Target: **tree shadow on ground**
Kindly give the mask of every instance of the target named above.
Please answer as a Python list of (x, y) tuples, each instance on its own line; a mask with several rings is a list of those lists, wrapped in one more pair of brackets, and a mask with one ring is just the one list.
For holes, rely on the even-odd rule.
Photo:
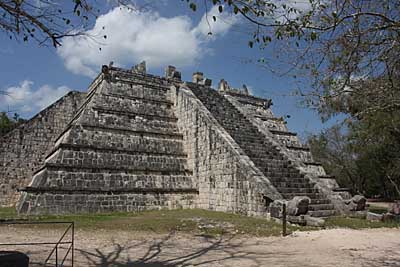
[[(151, 243), (145, 241), (127, 245), (122, 245), (114, 241), (112, 250), (106, 248), (102, 250), (97, 248), (91, 251), (80, 249), (75, 249), (81, 256), (76, 265), (78, 266), (82, 262), (85, 266), (108, 267), (161, 267), (184, 266), (211, 266), (228, 261), (246, 261), (245, 266), (261, 266), (259, 260), (266, 257), (272, 257), (277, 256), (276, 253), (256, 253), (243, 250), (243, 241), (231, 242), (234, 236), (222, 236), (218, 238), (203, 236), (200, 248), (194, 248), (189, 251), (176, 247), (174, 243), (171, 239), (175, 233), (171, 233), (162, 239)], [(140, 254), (134, 251), (140, 247), (144, 248)], [(288, 252), (286, 256), (283, 251), (281, 257), (290, 256)]]

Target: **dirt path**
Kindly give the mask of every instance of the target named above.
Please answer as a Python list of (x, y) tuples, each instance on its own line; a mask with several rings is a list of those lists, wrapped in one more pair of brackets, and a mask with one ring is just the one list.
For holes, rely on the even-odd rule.
[[(100, 231), (92, 232), (76, 231), (75, 266), (136, 266), (140, 267), (187, 266), (294, 266), (363, 266), (367, 267), (378, 266), (400, 266), (400, 229), (372, 229), (362, 230), (334, 229), (309, 232), (298, 232), (286, 237), (253, 238), (235, 237), (208, 238), (203, 236), (193, 236), (180, 234), (158, 235), (117, 231)], [(27, 241), (48, 241), (57, 239), (62, 231), (30, 228), (0, 227), (0, 242), (10, 242), (15, 239)], [(19, 248), (29, 250), (32, 261), (41, 262), (47, 255), (52, 247), (46, 246), (34, 249), (30, 247)], [(60, 248), (59, 256), (64, 252)]]

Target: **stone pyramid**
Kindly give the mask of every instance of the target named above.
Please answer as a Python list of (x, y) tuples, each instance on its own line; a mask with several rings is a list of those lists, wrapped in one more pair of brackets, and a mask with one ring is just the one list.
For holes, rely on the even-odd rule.
[(183, 136), (179, 132), (169, 96), (169, 89), (165, 84), (165, 80), (136, 72), (127, 75), (122, 72), (114, 71), (112, 78), (104, 66), (105, 70), (90, 86), (85, 101), (73, 119), (56, 141), (53, 149), (46, 158), (44, 166), (33, 176), (32, 181), (25, 191), (20, 202), (20, 212), (33, 214), (46, 213), (65, 213), (127, 211), (137, 211), (145, 209), (191, 207), (193, 197), (198, 191), (192, 179), (191, 171), (187, 169), (186, 156), (183, 150)]
[(85, 99), (69, 123), (57, 138), (42, 167), (36, 171), (29, 185), (23, 188), (18, 205), (19, 212), (30, 214), (50, 214), (149, 210), (154, 209), (198, 208), (263, 216), (271, 211), (271, 203), (301, 197), (311, 199), (306, 211), (309, 216), (325, 217), (337, 214), (346, 208), (345, 200), (350, 198), (348, 192), (341, 190), (333, 177), (328, 176), (321, 165), (315, 162), (308, 148), (300, 143), (295, 133), (288, 131), (283, 119), (275, 117), (271, 110), (271, 100), (250, 95), (246, 87), (239, 89), (230, 88), (226, 81), (221, 80), (218, 90), (211, 88), (211, 80), (204, 78), (201, 72), (194, 73), (192, 82), (182, 82), (180, 73), (172, 65), (167, 68), (165, 78), (146, 73), (145, 63), (128, 70), (106, 66), (90, 86)]

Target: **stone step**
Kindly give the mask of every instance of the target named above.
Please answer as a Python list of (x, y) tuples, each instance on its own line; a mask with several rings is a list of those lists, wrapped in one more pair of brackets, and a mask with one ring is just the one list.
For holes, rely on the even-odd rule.
[(313, 204), (309, 205), (309, 207), (310, 212), (311, 211), (326, 210), (334, 210), (334, 205), (332, 204)]
[(310, 166), (322, 166), (322, 164), (318, 162), (308, 161), (303, 162), (305, 165)]
[(309, 152), (310, 150), (310, 148), (305, 146), (299, 146), (287, 145), (286, 148), (290, 149), (288, 150), (299, 151), (304, 151)]
[(83, 118), (82, 124), (89, 125), (93, 127), (109, 127), (117, 129), (133, 129), (137, 131), (162, 132), (179, 132), (176, 121), (171, 121), (158, 118), (132, 115), (116, 114), (104, 113), (100, 112), (96, 115), (94, 110), (92, 116), (88, 116), (85, 118)]
[(283, 161), (285, 160), (280, 160), (276, 162), (271, 162), (275, 160), (273, 158), (271, 159), (266, 159), (263, 161), (258, 161), (253, 160), (253, 161), (257, 167), (258, 166), (261, 169), (266, 172), (273, 172), (290, 173), (299, 174), (299, 172), (293, 172), (292, 167), (288, 164)]
[[(261, 142), (257, 143), (253, 143), (243, 142), (240, 141), (235, 139), (236, 142), (241, 145), (247, 150), (254, 153), (255, 152), (261, 154), (271, 155), (280, 156), (280, 152), (271, 145), (266, 144)], [(257, 158), (261, 158), (263, 157), (259, 157)]]
[(285, 198), (286, 199), (290, 200), (294, 198), (292, 197), (299, 196), (307, 196), (311, 198), (312, 199), (324, 199), (324, 195), (319, 193), (282, 193), (282, 194)]
[(142, 99), (122, 98), (118, 98), (107, 95), (103, 95), (103, 97), (97, 100), (93, 108), (98, 109), (103, 109), (115, 111), (122, 111), (128, 113), (145, 114), (149, 116), (156, 116), (169, 118), (174, 117), (174, 113), (170, 105), (164, 105), (158, 102), (146, 101)]
[[(282, 155), (271, 153), (273, 154), (269, 154), (265, 149), (264, 151), (260, 150), (249, 150), (248, 148), (244, 147), (244, 149), (243, 149), (250, 158), (262, 158), (271, 159), (282, 160), (286, 160)], [(242, 148), (243, 146), (239, 144)]]
[(323, 179), (334, 179), (337, 177), (330, 175), (321, 175), (319, 176), (318, 177), (318, 178)]
[(119, 134), (136, 135), (142, 137), (156, 138), (163, 139), (169, 139), (176, 140), (178, 141), (183, 140), (183, 134), (180, 133), (176, 131), (166, 131), (146, 129), (145, 130), (126, 128), (118, 127), (96, 126), (85, 124), (81, 124), (80, 127), (81, 127), (85, 130), (97, 132), (96, 131), (108, 132), (106, 133), (111, 134)]
[(284, 187), (299, 188), (313, 188), (315, 184), (306, 182), (301, 183), (283, 182), (274, 182), (274, 186), (284, 188)]
[(297, 133), (287, 131), (273, 130), (271, 129), (269, 130), (272, 134), (277, 135), (292, 136), (297, 136)]
[(272, 182), (280, 182), (299, 183), (304, 183), (309, 182), (309, 180), (299, 175), (293, 174), (278, 173), (268, 172), (262, 172), (268, 177), (269, 177)]
[(186, 156), (179, 157), (170, 155), (150, 153), (134, 153), (130, 154), (126, 153), (117, 153), (113, 151), (97, 151), (91, 150), (81, 151), (69, 148), (62, 148), (55, 152), (52, 156), (47, 159), (49, 163), (74, 166), (86, 166), (90, 168), (107, 167), (131, 168), (140, 169), (151, 169), (168, 170), (172, 169), (182, 171), (186, 169)]
[(130, 189), (147, 188), (193, 188), (194, 186), (191, 176), (180, 175), (140, 174), (134, 174), (122, 172), (94, 172), (78, 170), (72, 171), (60, 171), (60, 169), (45, 169), (45, 171), (39, 174), (45, 178), (45, 183), (41, 184), (40, 187), (71, 189), (79, 190), (82, 189), (93, 189), (118, 190), (122, 189), (126, 190)]
[(156, 90), (152, 90), (147, 87), (140, 86), (132, 84), (133, 85), (123, 84), (118, 84), (120, 85), (110, 87), (105, 89), (102, 93), (108, 95), (123, 95), (131, 99), (137, 98), (146, 99), (148, 103), (150, 101), (163, 103), (164, 102), (169, 102), (169, 95), (168, 91)]
[(229, 124), (225, 124), (220, 122), (227, 131), (231, 133), (232, 136), (239, 137), (247, 136), (249, 139), (253, 139), (254, 140), (260, 137), (258, 132), (254, 131), (256, 130), (250, 131), (250, 130), (243, 127), (247, 127), (246, 124), (233, 126)]
[(289, 184), (294, 183), (306, 183), (309, 181), (303, 177), (297, 176), (292, 176), (283, 174), (275, 173), (277, 174), (271, 173), (265, 173), (264, 171), (265, 176), (269, 178), (272, 183), (277, 184), (284, 182)]
[(249, 145), (257, 145), (261, 144), (269, 146), (272, 146), (272, 144), (266, 140), (259, 140), (259, 138), (258, 137), (250, 136), (244, 137), (241, 135), (232, 135), (232, 136), (236, 142), (245, 143), (246, 143)]
[[(168, 154), (175, 155), (184, 155), (183, 151), (184, 149), (182, 140), (178, 139), (165, 138), (162, 136), (150, 134), (146, 135), (142, 133), (128, 133), (115, 131), (110, 136), (110, 132), (97, 128), (94, 130), (88, 130), (83, 128), (75, 127), (72, 129), (73, 133), (68, 136), (67, 142), (62, 143), (58, 146), (71, 147), (75, 147), (84, 149), (105, 150), (127, 151), (129, 153), (130, 151)], [(54, 152), (57, 148), (55, 146)]]
[(336, 215), (336, 211), (334, 210), (318, 210), (316, 211), (308, 211), (308, 214), (312, 216), (313, 217), (328, 217)]
[(126, 110), (117, 109), (117, 107), (111, 108), (113, 109), (109, 109), (102, 107), (98, 106), (94, 106), (96, 107), (93, 107), (93, 110), (97, 111), (100, 113), (110, 114), (122, 116), (133, 117), (141, 117), (150, 120), (157, 120), (171, 122), (176, 122), (178, 119), (174, 116), (170, 114), (168, 115), (151, 114), (150, 112), (138, 111), (137, 112)]
[(78, 172), (84, 172), (99, 173), (103, 172), (111, 174), (112, 173), (123, 173), (133, 175), (152, 175), (175, 176), (192, 176), (193, 174), (192, 170), (186, 169), (182, 170), (173, 168), (169, 169), (147, 168), (136, 168), (132, 166), (125, 167), (113, 166), (104, 166), (95, 167), (88, 165), (77, 165), (61, 164), (46, 162), (42, 167), (36, 170), (33, 174), (36, 174), (46, 169), (55, 171)]
[(323, 198), (321, 199), (311, 199), (311, 203), (310, 203), (311, 205), (326, 204), (331, 204), (331, 201), (329, 199)]
[[(267, 140), (263, 134), (249, 121), (226, 99), (213, 90), (203, 90), (195, 87), (191, 90), (203, 103), (225, 129), (250, 158), (254, 163), (265, 175), (286, 199), (290, 199), (296, 196), (308, 196), (314, 200), (313, 204), (330, 204), (330, 200), (324, 199), (323, 195), (318, 193), (318, 190), (314, 188), (314, 183), (312, 183), (298, 170), (290, 162), (271, 142)], [(270, 131), (277, 136), (283, 138), (297, 135), (291, 132), (275, 130)], [(292, 147), (288, 146), (293, 150), (305, 150), (304, 148)]]
[(175, 104), (172, 101), (168, 100), (157, 100), (149, 98), (139, 97), (132, 96), (128, 96), (124, 94), (102, 94), (109, 97), (113, 97), (123, 99), (127, 99), (141, 101), (145, 102), (156, 103), (161, 105), (165, 105), (169, 107), (171, 107)]
[(264, 151), (250, 150), (246, 147), (243, 146), (239, 144), (242, 148), (243, 147), (245, 148), (243, 149), (250, 158), (262, 158), (266, 161), (275, 159), (276, 160), (283, 161), (287, 159), (282, 156), (267, 152), (267, 150)]
[(256, 166), (263, 167), (274, 166), (279, 169), (285, 169), (289, 168), (289, 164), (288, 162), (284, 160), (268, 159), (264, 158), (260, 159), (256, 159), (252, 158), (252, 160), (255, 164)]
[(125, 83), (129, 85), (146, 87), (144, 88), (160, 91), (167, 92), (171, 89), (167, 86), (162, 84), (162, 80), (160, 78), (156, 79), (148, 79), (148, 78), (144, 76), (140, 77), (136, 77), (131, 74), (125, 74), (121, 72), (117, 74), (114, 74), (114, 78), (115, 82)]
[(280, 159), (273, 158), (271, 159), (263, 157), (258, 158), (256, 157), (252, 157), (252, 161), (255, 162), (266, 163), (279, 164), (277, 165), (281, 164), (285, 165), (285, 168), (290, 167), (294, 167), (291, 165), (291, 161), (287, 159), (280, 160)]
[(318, 193), (318, 190), (314, 188), (302, 188), (284, 187), (276, 187), (276, 189), (281, 193), (285, 193), (283, 194), (290, 193), (296, 194), (299, 193)]

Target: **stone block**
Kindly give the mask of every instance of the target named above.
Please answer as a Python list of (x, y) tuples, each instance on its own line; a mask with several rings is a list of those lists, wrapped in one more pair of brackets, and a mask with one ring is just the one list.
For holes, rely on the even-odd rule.
[(391, 205), (390, 210), (389, 212), (395, 215), (400, 215), (400, 201), (397, 201)]
[(307, 226), (322, 227), (325, 225), (325, 220), (321, 218), (312, 217), (308, 215), (305, 215), (304, 218), (306, 222), (306, 224)]
[(309, 197), (305, 196), (296, 196), (292, 198), (294, 199), (288, 201), (287, 204), (287, 214), (291, 216), (297, 216), (306, 214), (308, 211), (308, 207), (311, 201), (311, 200)]
[(349, 200), (345, 201), (345, 205), (346, 204), (349, 211), (361, 211), (365, 210), (366, 206), (366, 199), (364, 196), (358, 195), (356, 195)]
[(369, 221), (382, 221), (383, 219), (383, 214), (379, 214), (371, 212), (367, 212), (366, 220), (367, 219)]
[(284, 200), (274, 200), (269, 206), (268, 210), (271, 216), (271, 217), (276, 218), (282, 218), (283, 206), (283, 204), (285, 204), (288, 202)]

